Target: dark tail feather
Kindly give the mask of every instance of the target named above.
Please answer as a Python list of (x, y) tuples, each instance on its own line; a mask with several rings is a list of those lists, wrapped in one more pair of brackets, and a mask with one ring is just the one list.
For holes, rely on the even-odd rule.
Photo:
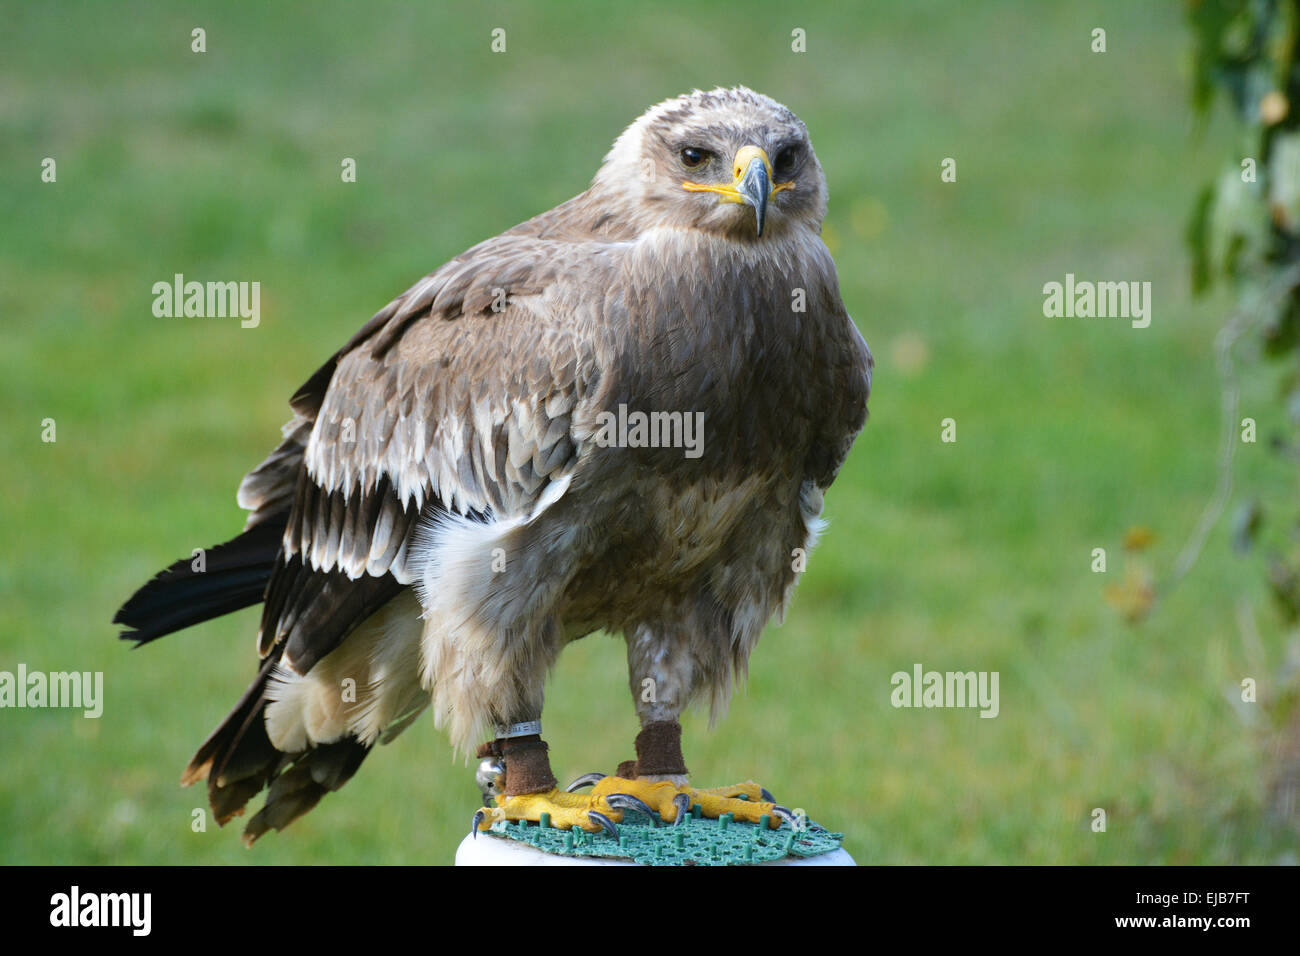
[(180, 781), (187, 786), (207, 777), (210, 805), (220, 826), (244, 812), (245, 804), (266, 786), (270, 788), (263, 807), (251, 818), (244, 830), (244, 842), (249, 846), (271, 829), (279, 831), (314, 807), (326, 793), (339, 789), (353, 776), (371, 748), (350, 737), (296, 754), (282, 753), (270, 742), (265, 725), (265, 685), (282, 653), (282, 645), (269, 654), (257, 676), (235, 707), (195, 754)]
[(277, 559), (288, 518), (288, 510), (254, 526), (232, 540), (209, 549), (204, 556), (205, 570), (194, 571), (192, 558), (181, 559), (157, 575), (137, 591), (117, 612), (113, 622), (132, 628), (119, 635), (124, 639), (135, 641), (138, 646), (187, 627), (261, 602)]
[(182, 775), (181, 782), (185, 787), (204, 779), (208, 780), (210, 804), (218, 823), (222, 825), (243, 812), (244, 805), (265, 786), (280, 768), (285, 756), (272, 745), (266, 733), (263, 717), (265, 684), (281, 655), (278, 649), (263, 662), (256, 678), (224, 720), (202, 744)]
[(326, 793), (338, 790), (353, 776), (370, 750), (370, 746), (361, 743), (353, 738), (345, 738), (331, 744), (320, 745), (300, 755), (289, 769), (274, 778), (263, 807), (251, 818), (244, 831), (243, 840), (250, 848), (260, 836), (273, 829), (279, 831), (314, 807)]

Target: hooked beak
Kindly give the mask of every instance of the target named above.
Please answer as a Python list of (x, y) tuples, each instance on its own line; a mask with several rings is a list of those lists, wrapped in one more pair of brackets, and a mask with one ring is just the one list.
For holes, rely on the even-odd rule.
[(742, 198), (755, 209), (757, 235), (762, 235), (768, 201), (771, 194), (771, 181), (768, 168), (765, 164), (766, 156), (751, 159), (735, 187)]
[(772, 164), (763, 148), (750, 145), (738, 151), (733, 162), (733, 182), (725, 185), (701, 184), (687, 181), (682, 183), (683, 188), (689, 191), (708, 191), (720, 194), (719, 202), (745, 203), (754, 208), (757, 234), (762, 235), (769, 200), (776, 192), (793, 188), (794, 182), (772, 185)]

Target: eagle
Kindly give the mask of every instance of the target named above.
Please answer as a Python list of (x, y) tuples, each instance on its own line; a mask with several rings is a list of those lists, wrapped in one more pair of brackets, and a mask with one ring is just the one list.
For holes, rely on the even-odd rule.
[[(460, 254), (412, 285), (370, 319), (293, 394), (281, 443), (238, 485), (237, 502), (249, 512), (242, 534), (207, 551), (204, 562), (178, 561), (140, 588), (114, 617), (135, 645), (261, 602), (257, 676), (182, 773), (185, 786), (206, 779), (213, 816), (224, 826), (264, 789), (265, 803), (245, 824), (245, 843), (286, 826), (350, 780), (376, 743), (390, 741), (428, 708), (460, 754), (476, 753), (488, 768), (473, 833), (504, 819), (615, 833), (628, 809), (680, 822), (691, 809), (777, 827), (788, 812), (754, 783), (693, 788), (682, 752), (680, 714), (690, 705), (707, 704), (714, 722), (722, 715), (766, 624), (781, 614), (821, 529), (823, 500), (865, 422), (874, 360), (842, 301), (834, 262), (821, 237), (828, 188), (805, 125), (785, 106), (744, 86), (692, 92), (652, 106), (617, 138), (585, 192)], [(552, 772), (540, 722), (547, 674), (567, 644), (602, 629), (626, 641), (629, 684), (640, 724), (632, 759), (561, 790)]]

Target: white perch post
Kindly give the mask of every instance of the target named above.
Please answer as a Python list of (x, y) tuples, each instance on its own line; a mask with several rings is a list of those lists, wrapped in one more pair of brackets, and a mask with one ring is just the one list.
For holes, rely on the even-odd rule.
[[(455, 866), (643, 866), (631, 859), (567, 856), (543, 852), (525, 843), (480, 832), (477, 838), (468, 834), (458, 848), (455, 858)], [(761, 866), (854, 866), (856, 861), (842, 848), (834, 851), (806, 858), (791, 857), (755, 864)]]

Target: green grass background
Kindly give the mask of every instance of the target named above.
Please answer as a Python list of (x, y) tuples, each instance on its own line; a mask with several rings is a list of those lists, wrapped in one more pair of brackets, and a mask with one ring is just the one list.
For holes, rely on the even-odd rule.
[[(859, 862), (1029, 863), (1266, 862), (1295, 858), (1297, 839), (1264, 809), (1271, 760), (1261, 730), (1228, 701), (1244, 675), (1272, 695), (1286, 635), (1266, 603), (1257, 559), (1234, 555), (1221, 522), (1193, 573), (1138, 626), (1126, 624), (1101, 596), (1127, 569), (1120, 540), (1136, 524), (1156, 533), (1146, 565), (1166, 572), (1213, 490), (1221, 420), (1211, 344), (1230, 299), (1191, 300), (1181, 233), (1198, 186), (1234, 160), (1235, 131), (1218, 122), (1198, 137), (1188, 107), (1188, 38), (1177, 3), (897, 2), (805, 8), (759, 1), (734, 4), (4, 4), (0, 55), (0, 669), (103, 670), (107, 704), (99, 721), (56, 710), (0, 711), (0, 861), (28, 863), (448, 863), (478, 801), (471, 774), (426, 719), (369, 758), (355, 781), (290, 828), (246, 852), (232, 828), (191, 832), (204, 793), (176, 786), (181, 767), (251, 678), (256, 617), (251, 609), (131, 653), (108, 624), (121, 599), (166, 563), (239, 530), (235, 485), (276, 441), (292, 389), (394, 293), (461, 250), (583, 190), (613, 138), (649, 104), (691, 88), (744, 83), (784, 101), (807, 122), (831, 187), (827, 230), (848, 305), (878, 358), (870, 422), (827, 500), (830, 524), (783, 626), (768, 630), (727, 720), (712, 732), (701, 714), (686, 721), (687, 760), (700, 784), (753, 778), (845, 836)], [(635, 727), (621, 642), (597, 635), (565, 653), (548, 689), (547, 735), (562, 778), (628, 758)], [(1041, 286), (1064, 276), (1152, 281), (1155, 321), (1142, 332), (1122, 320), (1044, 319)], [(153, 318), (150, 287), (173, 275), (262, 282), (262, 326), (244, 331), (235, 320)], [(933, 670), (999, 670), (1002, 714), (891, 708), (889, 676), (918, 662)], [(1292, 475), (1260, 444), (1241, 450), (1238, 487), (1285, 487)], [(1279, 414), (1268, 377), (1247, 376), (1243, 406), (1266, 434)], [(1257, 606), (1262, 645), (1254, 652), (1240, 638), (1234, 605), (1243, 598)], [(1093, 547), (1109, 549), (1109, 574), (1089, 572)], [(1090, 29), (1107, 28), (1108, 52), (1090, 53)], [(58, 184), (39, 182), (44, 156), (58, 160)], [(357, 159), (359, 182), (340, 183), (341, 158)], [(957, 158), (958, 183), (940, 183), (942, 158)], [(192, 27), (206, 28), (208, 53), (190, 53)], [(493, 27), (507, 29), (507, 53), (488, 51)], [(938, 441), (944, 417), (957, 419), (958, 443)], [(1089, 830), (1091, 808), (1108, 810), (1107, 833)], [(791, 52), (792, 28), (807, 30), (807, 54)], [(57, 443), (40, 442), (43, 418), (57, 420)]]

